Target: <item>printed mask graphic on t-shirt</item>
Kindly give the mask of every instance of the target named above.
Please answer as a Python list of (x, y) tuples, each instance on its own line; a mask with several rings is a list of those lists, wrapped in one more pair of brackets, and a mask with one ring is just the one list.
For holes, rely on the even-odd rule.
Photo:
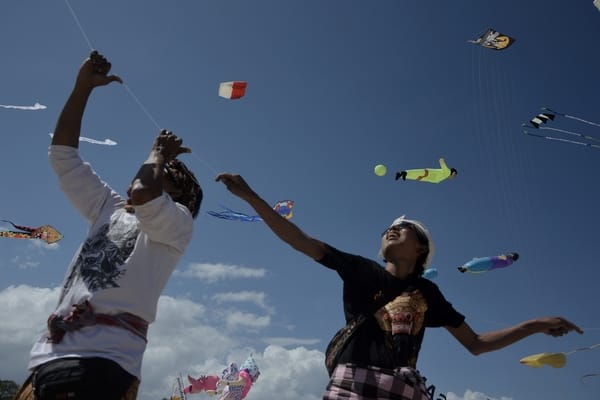
[(416, 363), (416, 354), (418, 350), (416, 347), (415, 338), (423, 328), (425, 313), (427, 310), (427, 303), (421, 292), (418, 289), (410, 292), (405, 292), (378, 310), (375, 315), (381, 329), (391, 334), (396, 347), (402, 343), (402, 346), (407, 348), (396, 348), (395, 351), (401, 355), (402, 361), (407, 363), (412, 366)]
[(75, 274), (79, 275), (91, 292), (109, 288), (119, 287), (117, 280), (125, 273), (125, 269), (118, 268), (123, 265), (133, 250), (139, 231), (136, 224), (127, 223), (117, 216), (98, 230), (95, 235), (86, 240), (79, 254), (74, 267)]

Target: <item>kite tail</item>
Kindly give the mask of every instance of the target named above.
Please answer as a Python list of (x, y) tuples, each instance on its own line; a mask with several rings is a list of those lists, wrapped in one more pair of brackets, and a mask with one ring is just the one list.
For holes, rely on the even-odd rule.
[(0, 220), (0, 221), (9, 223), (15, 228), (24, 231), (32, 233), (37, 229), (24, 226), (17, 225), (12, 222), (8, 220)]
[(577, 117), (569, 115), (564, 115), (564, 117), (568, 118), (591, 125), (595, 126), (600, 127), (600, 124), (595, 122), (590, 121)]
[(590, 350), (592, 350), (598, 347), (600, 347), (600, 343), (599, 343), (591, 346), (579, 348), (573, 350), (569, 352), (565, 353), (565, 355), (569, 355), (579, 351)]
[(527, 135), (545, 139), (563, 142), (579, 145), (592, 147), (600, 149), (600, 145), (599, 145), (577, 141), (549, 136), (541, 135), (529, 132), (530, 131), (524, 130), (523, 129), (523, 133)]
[(574, 116), (558, 112), (553, 110), (546, 107), (543, 107), (540, 109), (544, 110), (563, 116), (563, 117), (575, 120), (591, 125), (595, 126), (600, 127), (600, 123), (598, 123), (586, 120), (579, 117)]
[(32, 235), (29, 233), (24, 232), (4, 231), (0, 231), (0, 237), (14, 238), (23, 239), (31, 239)]
[(590, 136), (579, 133), (551, 127), (541, 127), (538, 129), (545, 130), (550, 130), (570, 135), (581, 137), (590, 140), (595, 141), (599, 141), (600, 143), (600, 139)]

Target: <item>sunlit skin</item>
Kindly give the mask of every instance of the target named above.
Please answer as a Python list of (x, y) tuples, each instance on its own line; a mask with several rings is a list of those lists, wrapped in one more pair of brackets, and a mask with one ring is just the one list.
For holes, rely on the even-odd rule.
[(386, 261), (385, 269), (396, 277), (402, 279), (407, 277), (414, 271), (418, 257), (426, 251), (419, 241), (413, 228), (409, 227), (401, 227), (397, 225), (387, 229), (381, 239), (381, 253)]

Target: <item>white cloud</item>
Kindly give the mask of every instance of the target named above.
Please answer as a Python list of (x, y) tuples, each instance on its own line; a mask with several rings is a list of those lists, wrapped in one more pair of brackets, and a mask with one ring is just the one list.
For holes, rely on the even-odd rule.
[(247, 304), (248, 303), (252, 303), (261, 308), (268, 311), (273, 312), (271, 307), (267, 306), (266, 301), (266, 296), (264, 292), (242, 291), (240, 292), (225, 292), (216, 294), (212, 297), (217, 303), (238, 302)]
[(315, 345), (320, 343), (322, 340), (318, 339), (294, 338), (292, 337), (268, 337), (263, 339), (263, 341), (268, 344), (273, 345), (285, 347), (289, 346), (310, 345)]
[(219, 264), (196, 263), (192, 263), (182, 272), (175, 271), (175, 275), (188, 278), (195, 278), (210, 283), (231, 279), (250, 278), (263, 278), (266, 274), (266, 269), (260, 268), (251, 268), (239, 266), (217, 263)]
[(233, 330), (237, 330), (250, 329), (255, 331), (258, 329), (265, 328), (269, 326), (271, 321), (271, 316), (259, 316), (255, 314), (251, 313), (247, 313), (240, 311), (233, 311), (226, 314), (225, 320), (228, 328)]
[[(209, 318), (208, 310), (225, 315), (225, 311), (218, 311), (213, 303), (210, 308), (189, 299), (163, 296), (159, 300), (157, 320), (150, 328), (148, 345), (142, 371), (143, 377), (138, 396), (139, 400), (155, 400), (170, 396), (175, 377), (180, 372), (185, 379), (188, 374), (195, 377), (201, 374), (218, 374), (230, 362), (241, 363), (251, 353), (261, 369), (261, 376), (248, 395), (247, 400), (270, 398), (277, 398), (281, 400), (317, 400), (321, 398), (327, 383), (327, 375), (324, 365), (324, 356), (322, 352), (301, 347), (286, 349), (278, 345), (269, 345), (263, 349), (255, 349), (247, 343), (256, 344), (260, 339), (254, 340), (249, 334), (249, 326), (257, 330), (270, 326), (270, 318), (241, 313), (222, 319)], [(30, 349), (34, 341), (43, 330), (47, 316), (52, 312), (58, 298), (58, 289), (37, 288), (25, 285), (8, 287), (0, 291), (0, 345), (0, 353), (4, 357), (0, 366), (0, 379), (9, 379), (21, 384), (27, 376), (26, 367)], [(233, 321), (239, 329), (231, 330), (226, 327)]]
[(446, 395), (446, 400), (512, 400), (512, 398), (503, 396), (498, 398), (496, 397), (490, 396), (480, 392), (474, 391), (467, 389), (462, 397), (452, 392), (448, 392)]

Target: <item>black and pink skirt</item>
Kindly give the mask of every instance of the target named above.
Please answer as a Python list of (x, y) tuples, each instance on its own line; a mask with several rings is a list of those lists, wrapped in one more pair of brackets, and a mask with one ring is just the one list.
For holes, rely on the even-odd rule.
[(424, 378), (415, 369), (408, 367), (399, 368), (395, 370), (389, 370), (376, 367), (359, 367), (353, 364), (340, 364), (335, 369), (331, 377), (326, 391), (322, 400), (432, 400), (428, 393)]

